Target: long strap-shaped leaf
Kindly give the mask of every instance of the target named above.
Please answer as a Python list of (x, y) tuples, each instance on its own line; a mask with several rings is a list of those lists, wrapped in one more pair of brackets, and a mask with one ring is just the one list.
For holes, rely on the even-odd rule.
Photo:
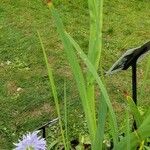
[[(88, 0), (89, 9), (90, 15), (90, 31), (89, 46), (88, 57), (91, 62), (94, 66), (96, 70), (97, 70), (99, 63), (101, 53), (102, 43), (102, 31), (103, 15), (103, 0)], [(88, 73), (90, 73), (89, 71)]]
[(54, 80), (51, 68), (49, 63), (48, 62), (47, 56), (45, 50), (41, 37), (38, 31), (38, 35), (40, 42), (44, 57), (45, 63), (47, 68), (50, 86), (52, 90), (52, 92), (54, 99), (56, 107), (57, 112), (59, 119), (59, 123), (61, 131), (62, 139), (63, 143), (65, 147), (66, 150), (66, 144), (64, 134), (62, 122), (60, 117), (61, 117), (60, 113), (60, 109), (59, 105), (58, 96)]
[(126, 121), (125, 125), (126, 124), (125, 136), (127, 137), (126, 146), (126, 148), (124, 149), (130, 150), (131, 145), (130, 147), (131, 143), (130, 138), (130, 124), (129, 111), (128, 106), (126, 110), (125, 111)]
[[(103, 4), (103, 0), (88, 0), (89, 9), (90, 17), (90, 29), (89, 46), (88, 57), (91, 62), (97, 71), (98, 67), (100, 59), (102, 44), (102, 24)], [(87, 88), (88, 100), (91, 106), (91, 111), (94, 117), (95, 115), (96, 117), (95, 101), (94, 83), (94, 79), (90, 71), (88, 69), (86, 77), (87, 79)]]
[(67, 94), (66, 85), (66, 81), (64, 81), (64, 116), (65, 128), (65, 132), (66, 146), (66, 150), (69, 150), (70, 145), (69, 144), (68, 130), (68, 113), (67, 100)]
[(64, 29), (63, 24), (58, 14), (55, 10), (53, 6), (51, 6), (51, 9), (50, 9), (55, 21), (57, 28), (57, 30), (63, 43), (65, 52), (68, 60), (71, 66), (73, 74), (75, 78), (80, 97), (81, 98), (83, 107), (87, 121), (88, 126), (92, 142), (93, 141), (94, 141), (95, 134), (96, 130), (96, 127), (94, 123), (93, 125), (93, 115), (92, 117), (91, 112), (90, 105), (87, 100), (87, 95), (85, 83), (82, 71), (79, 65), (78, 60), (71, 44), (65, 34), (65, 33)]
[(116, 145), (118, 140), (118, 134), (117, 123), (115, 114), (113, 110), (112, 104), (111, 103), (106, 89), (102, 82), (101, 78), (100, 77), (97, 73), (94, 67), (91, 63), (88, 58), (77, 43), (74, 40), (71, 36), (66, 33), (66, 35), (79, 54), (79, 55), (82, 59), (90, 71), (94, 78), (98, 84), (105, 101), (109, 109), (110, 114), (112, 123), (111, 122), (112, 126), (111, 128), (112, 128), (113, 135), (114, 145)]
[(104, 133), (106, 120), (108, 109), (106, 108), (108, 108), (103, 96), (104, 95), (101, 95), (100, 100), (98, 103), (99, 103), (98, 119), (98, 127), (96, 132), (96, 136), (94, 144), (94, 150), (102, 150), (103, 143), (104, 137)]

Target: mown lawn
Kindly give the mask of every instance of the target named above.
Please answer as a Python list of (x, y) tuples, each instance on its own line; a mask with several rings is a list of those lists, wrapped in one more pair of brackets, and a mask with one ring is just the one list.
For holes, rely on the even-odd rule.
[[(58, 37), (55, 26), (50, 13), (44, 1), (38, 0), (17, 0), (13, 1), (5, 0), (1, 0), (0, 3), (0, 108), (0, 149), (4, 149), (8, 150), (12, 148), (13, 142), (16, 142), (16, 139), (26, 131), (32, 131), (47, 121), (57, 117), (51, 92), (49, 88), (47, 72), (46, 69), (41, 48), (37, 34), (37, 29), (40, 32), (48, 55), (49, 62), (53, 68), (54, 73), (59, 95), (59, 97), (63, 113), (63, 87), (64, 79), (67, 79), (67, 86), (68, 104), (70, 112), (73, 115), (69, 122), (76, 127), (71, 135), (77, 134), (86, 128), (85, 126), (82, 130), (82, 123), (78, 123), (77, 119), (82, 120), (82, 109), (74, 83), (69, 65), (66, 60), (62, 45)], [(105, 0), (104, 3), (103, 48), (102, 58), (101, 62), (104, 70), (108, 70), (110, 66), (114, 63), (127, 48), (138, 46), (150, 39), (150, 5), (149, 0), (145, 0), (123, 1), (125, 0), (113, 1)], [(55, 0), (55, 4), (63, 20), (67, 30), (78, 42), (82, 46), (86, 52), (88, 46), (89, 26), (89, 19), (88, 6), (86, 0), (66, 1)], [(119, 114), (119, 118), (122, 118), (121, 114), (123, 113), (124, 99), (123, 91), (125, 91), (131, 94), (131, 74), (129, 70), (115, 75), (111, 77), (106, 77), (106, 84), (115, 109)], [(150, 85), (150, 74), (149, 74), (143, 94), (138, 99), (140, 106), (145, 107), (149, 107)], [(139, 87), (141, 87), (147, 60), (148, 58), (143, 60), (143, 62), (138, 65), (138, 81)], [(80, 118), (78, 115), (78, 111), (81, 112)], [(124, 126), (120, 123), (120, 127)]]

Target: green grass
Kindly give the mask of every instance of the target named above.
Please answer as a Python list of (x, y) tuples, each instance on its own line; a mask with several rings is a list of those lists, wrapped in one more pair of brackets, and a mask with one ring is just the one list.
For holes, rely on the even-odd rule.
[[(53, 21), (50, 12), (44, 3), (40, 0), (36, 1), (34, 0), (30, 1), (24, 0), (21, 1), (17, 0), (13, 2), (6, 0), (1, 0), (0, 3), (0, 79), (0, 104), (1, 108), (0, 115), (0, 149), (11, 149), (13, 141), (14, 143), (20, 134), (21, 135), (26, 131), (32, 131), (42, 124), (42, 122), (48, 121), (56, 116), (56, 111), (54, 105), (52, 93), (49, 92), (48, 79), (47, 71), (45, 65), (41, 48), (38, 38), (36, 30), (40, 31), (47, 53), (49, 62), (52, 66), (58, 89), (59, 100), (63, 101), (63, 86), (64, 78), (70, 79), (67, 82), (67, 94), (70, 107), (77, 111), (71, 111), (71, 114), (77, 114), (78, 111), (82, 112), (81, 104), (78, 100), (78, 96), (76, 88), (74, 86), (71, 72), (63, 50), (63, 46), (60, 41)], [(122, 0), (118, 1), (111, 1), (106, 0), (104, 3), (104, 17), (102, 61), (102, 66), (106, 71), (127, 48), (137, 46), (150, 39), (150, 33), (149, 29), (150, 25), (150, 19), (149, 0), (144, 0), (126, 1)], [(63, 20), (67, 30), (78, 42), (86, 53), (87, 51), (89, 32), (89, 17), (86, 0), (78, 0), (78, 2), (68, 1), (63, 2), (59, 1), (55, 2), (58, 10)], [(130, 88), (131, 79), (131, 74), (129, 70), (115, 75), (111, 77), (106, 77), (106, 82), (109, 93), (115, 109), (119, 115), (123, 113), (124, 101), (123, 91), (127, 91), (130, 95), (131, 87)], [(149, 80), (147, 80), (144, 95), (138, 100), (142, 107), (149, 107), (149, 95), (150, 89), (147, 88), (150, 84)], [(138, 65), (138, 74), (139, 88), (142, 84), (143, 75), (147, 59)], [(74, 123), (80, 129), (71, 134), (76, 136), (76, 132), (81, 132), (82, 124), (77, 123), (76, 119), (72, 118), (70, 124), (71, 127)], [(23, 88), (17, 92), (18, 87)], [(83, 118), (78, 117), (82, 120)], [(148, 79), (150, 78), (148, 74)]]

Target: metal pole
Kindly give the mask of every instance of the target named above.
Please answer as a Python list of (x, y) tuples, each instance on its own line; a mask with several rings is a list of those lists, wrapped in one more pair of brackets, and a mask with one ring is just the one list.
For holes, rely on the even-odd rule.
[(43, 138), (47, 139), (46, 138), (46, 133), (45, 126), (42, 128), (43, 132)]
[(137, 75), (136, 71), (137, 69), (136, 62), (134, 62), (132, 66), (132, 96), (133, 100), (137, 106)]
[(49, 127), (53, 125), (57, 122), (59, 118), (56, 118), (52, 120), (45, 124), (39, 128), (35, 130), (40, 130), (42, 133), (42, 137), (46, 139), (46, 127)]
[[(136, 61), (135, 61), (132, 66), (132, 96), (133, 100), (137, 106), (137, 66)], [(135, 120), (134, 119), (133, 126), (133, 130), (136, 130), (137, 128)]]

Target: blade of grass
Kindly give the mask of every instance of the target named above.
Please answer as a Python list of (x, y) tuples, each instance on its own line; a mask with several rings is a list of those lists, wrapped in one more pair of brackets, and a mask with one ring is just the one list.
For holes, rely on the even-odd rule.
[(94, 67), (91, 63), (88, 58), (80, 47), (69, 34), (66, 33), (66, 35), (74, 47), (77, 51), (79, 55), (82, 59), (88, 68), (91, 72), (93, 76), (98, 84), (100, 89), (105, 101), (106, 102), (109, 109), (109, 112), (111, 117), (110, 118), (112, 119), (110, 119), (112, 127), (113, 135), (114, 145), (116, 145), (118, 141), (118, 134), (117, 123), (115, 114), (113, 110), (112, 104), (111, 103), (106, 89), (100, 77), (97, 73)]
[[(88, 0), (89, 9), (90, 15), (90, 29), (89, 46), (88, 57), (89, 59), (96, 69), (98, 68), (100, 58), (102, 42), (102, 29), (103, 13), (103, 0)], [(90, 73), (89, 71), (88, 73)]]
[(137, 127), (139, 127), (141, 125), (142, 121), (142, 117), (138, 109), (138, 108), (130, 96), (127, 96), (127, 102), (133, 115), (136, 122)]
[[(96, 30), (95, 25), (95, 14), (97, 11), (96, 12), (96, 7), (95, 0), (88, 0), (89, 9), (90, 15), (90, 30), (89, 45), (89, 52), (87, 53), (92, 52), (95, 41), (93, 42), (92, 40), (96, 39), (95, 38), (95, 31), (96, 33), (95, 28)], [(92, 80), (91, 81), (91, 76), (90, 72), (87, 72), (87, 88), (88, 100), (90, 104), (91, 108), (91, 113), (92, 111), (93, 116), (95, 116), (95, 101), (94, 88), (94, 84)], [(89, 58), (92, 62), (93, 64), (95, 63), (91, 60), (93, 60), (92, 58), (94, 55), (93, 56), (94, 50), (92, 54), (93, 55), (89, 54)], [(95, 119), (96, 121), (96, 118)]]
[(82, 71), (79, 65), (78, 60), (75, 53), (73, 48), (67, 37), (66, 37), (63, 24), (58, 14), (55, 10), (53, 6), (50, 7), (50, 8), (53, 18), (54, 18), (57, 29), (58, 32), (63, 43), (65, 52), (68, 60), (70, 64), (74, 77), (76, 81), (77, 86), (82, 103), (86, 118), (90, 135), (91, 136), (91, 140), (94, 141), (95, 134), (96, 130), (96, 123), (93, 122), (96, 122), (92, 119), (95, 117), (91, 115), (91, 108), (89, 102), (88, 104), (86, 88), (84, 79)]
[(59, 139), (58, 139), (54, 141), (48, 146), (48, 150), (54, 150), (54, 146), (58, 144), (60, 141)]
[(45, 50), (41, 37), (39, 32), (37, 31), (39, 39), (43, 53), (45, 62), (47, 68), (49, 80), (50, 87), (51, 87), (55, 103), (57, 112), (59, 119), (59, 123), (61, 131), (62, 140), (66, 150), (66, 144), (65, 140), (64, 133), (62, 126), (63, 126), (62, 124), (60, 110), (58, 98), (58, 96), (55, 85), (53, 76), (51, 68), (49, 63), (48, 62), (47, 56)]
[(98, 126), (96, 134), (95, 143), (94, 142), (95, 146), (94, 144), (94, 150), (102, 150), (103, 143), (104, 137), (104, 132), (106, 120), (108, 110), (107, 112), (107, 105), (104, 99), (103, 95), (102, 95), (99, 102), (99, 106), (98, 119)]
[(126, 109), (125, 109), (126, 123), (126, 129), (125, 134), (127, 138), (127, 139), (126, 143), (127, 141), (126, 146), (126, 150), (130, 150), (131, 145), (130, 147), (131, 143), (130, 142), (130, 125), (129, 112), (128, 108)]
[(67, 106), (67, 101), (66, 88), (66, 80), (64, 83), (64, 115), (65, 129), (65, 133), (66, 145), (66, 149), (69, 150), (69, 145), (68, 132), (68, 119), (67, 115), (68, 117)]
[[(90, 61), (94, 66), (97, 71), (98, 67), (100, 59), (102, 44), (102, 26), (103, 4), (103, 0), (88, 0), (89, 9), (90, 17), (90, 29), (89, 46), (88, 57)], [(93, 115), (94, 117), (96, 113), (95, 104), (94, 86), (94, 83), (95, 85), (93, 77), (90, 71), (87, 71), (87, 76), (86, 74), (87, 82), (87, 88), (88, 100), (91, 106), (91, 111)]]
[(143, 150), (144, 146), (144, 140), (143, 140), (140, 145), (140, 146), (139, 150)]

